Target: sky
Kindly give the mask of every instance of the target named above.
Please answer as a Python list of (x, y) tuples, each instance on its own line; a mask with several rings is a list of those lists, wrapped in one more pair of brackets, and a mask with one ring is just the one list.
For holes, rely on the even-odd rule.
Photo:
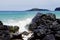
[(7, 11), (5, 10), (10, 11), (21, 11), (30, 9), (35, 8), (46, 9), (53, 10), (57, 7), (60, 7), (60, 0), (0, 0), (0, 11), (5, 11), (3, 10)]

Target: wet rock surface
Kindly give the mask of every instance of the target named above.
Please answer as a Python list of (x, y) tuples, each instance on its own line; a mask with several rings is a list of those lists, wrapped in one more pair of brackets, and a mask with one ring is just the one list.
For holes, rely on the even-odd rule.
[(10, 40), (10, 36), (9, 31), (7, 26), (3, 25), (3, 24), (0, 20), (0, 40)]
[(24, 40), (22, 38), (22, 34), (18, 34), (20, 35), (12, 35), (14, 36), (10, 39), (13, 40), (17, 40), (15, 39), (20, 40)]
[(49, 13), (45, 14), (41, 13), (38, 13), (32, 20), (32, 21), (29, 26), (29, 30), (33, 32), (32, 36), (27, 40), (60, 40), (60, 19), (57, 19), (55, 14)]
[[(15, 31), (18, 31), (19, 28), (18, 28), (18, 26), (14, 26), (14, 29), (13, 26), (3, 25), (3, 23), (0, 21), (0, 40), (24, 40), (22, 39), (22, 34), (19, 34), (19, 35), (12, 35), (12, 38), (10, 33), (11, 33), (11, 30), (14, 33)], [(12, 28), (11, 28), (12, 27)], [(13, 28), (13, 29), (12, 28)]]
[[(28, 38), (28, 40), (60, 40), (60, 19), (57, 19), (55, 14), (49, 13), (45, 14), (41, 13), (37, 13), (37, 15), (33, 18), (31, 23), (30, 23), (28, 28), (29, 30), (29, 32), (30, 30), (32, 34), (30, 38), (30, 35)], [(30, 34), (27, 32), (26, 31), (20, 34), (16, 35), (13, 34), (11, 38), (11, 36), (10, 32), (16, 33), (18, 31), (19, 27), (18, 26), (14, 26), (13, 28), (13, 26), (3, 25), (3, 24), (0, 20), (0, 40), (23, 40), (23, 39), (22, 35), (26, 35), (27, 36)]]

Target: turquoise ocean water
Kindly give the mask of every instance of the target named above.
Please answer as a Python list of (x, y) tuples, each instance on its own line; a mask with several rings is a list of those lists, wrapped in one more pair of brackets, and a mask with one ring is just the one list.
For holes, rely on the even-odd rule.
[(16, 25), (20, 27), (20, 32), (22, 32), (26, 30), (24, 27), (31, 22), (32, 19), (38, 12), (43, 13), (51, 13), (56, 14), (56, 17), (59, 18), (60, 18), (60, 11), (0, 11), (0, 21), (2, 21), (4, 25), (11, 25), (15, 26)]
[[(33, 18), (39, 11), (0, 11), (0, 20), (2, 21), (11, 19), (18, 20), (23, 20), (27, 18)], [(57, 18), (60, 18), (60, 12), (58, 11), (40, 11), (41, 14), (42, 13), (52, 13), (56, 14)]]

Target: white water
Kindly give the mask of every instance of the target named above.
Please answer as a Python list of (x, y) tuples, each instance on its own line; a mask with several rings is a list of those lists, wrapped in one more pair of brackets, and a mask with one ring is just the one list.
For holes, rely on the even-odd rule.
[(15, 20), (11, 19), (7, 20), (4, 22), (2, 23), (5, 25), (15, 26), (19, 26), (19, 33), (21, 33), (25, 31), (29, 31), (26, 29), (26, 25), (30, 23), (32, 19), (33, 18), (26, 18), (28, 19), (20, 20)]
[[(6, 21), (2, 23), (5, 25), (15, 26), (19, 26), (19, 31), (16, 33), (14, 34), (19, 34), (25, 31), (29, 32), (27, 28), (26, 29), (26, 25), (30, 24), (30, 23), (32, 19), (33, 18), (26, 18), (28, 19), (20, 20), (12, 20), (14, 19), (4, 20)], [(30, 34), (26, 36), (27, 35), (22, 35), (24, 40), (27, 40), (30, 36), (31, 38), (32, 33), (30, 33)]]

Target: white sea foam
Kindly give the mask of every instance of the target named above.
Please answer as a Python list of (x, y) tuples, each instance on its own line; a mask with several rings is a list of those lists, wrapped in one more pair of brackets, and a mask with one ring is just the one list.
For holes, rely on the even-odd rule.
[(25, 26), (31, 22), (32, 18), (26, 18), (28, 19), (21, 20), (17, 20), (11, 19), (7, 20), (4, 22), (2, 23), (5, 25), (10, 25), (15, 26), (19, 26), (19, 33), (26, 31), (28, 31)]
[[(23, 20), (19, 20), (9, 19), (4, 21), (3, 24), (6, 25), (15, 26), (19, 26), (19, 31), (16, 33), (14, 34), (19, 34), (25, 31), (29, 32), (27, 28), (26, 29), (26, 25), (30, 24), (30, 23), (32, 19), (33, 18), (28, 18)], [(21, 35), (24, 36), (23, 39), (26, 40), (30, 37), (31, 37), (32, 33), (28, 33), (30, 34), (26, 36), (27, 35)]]

